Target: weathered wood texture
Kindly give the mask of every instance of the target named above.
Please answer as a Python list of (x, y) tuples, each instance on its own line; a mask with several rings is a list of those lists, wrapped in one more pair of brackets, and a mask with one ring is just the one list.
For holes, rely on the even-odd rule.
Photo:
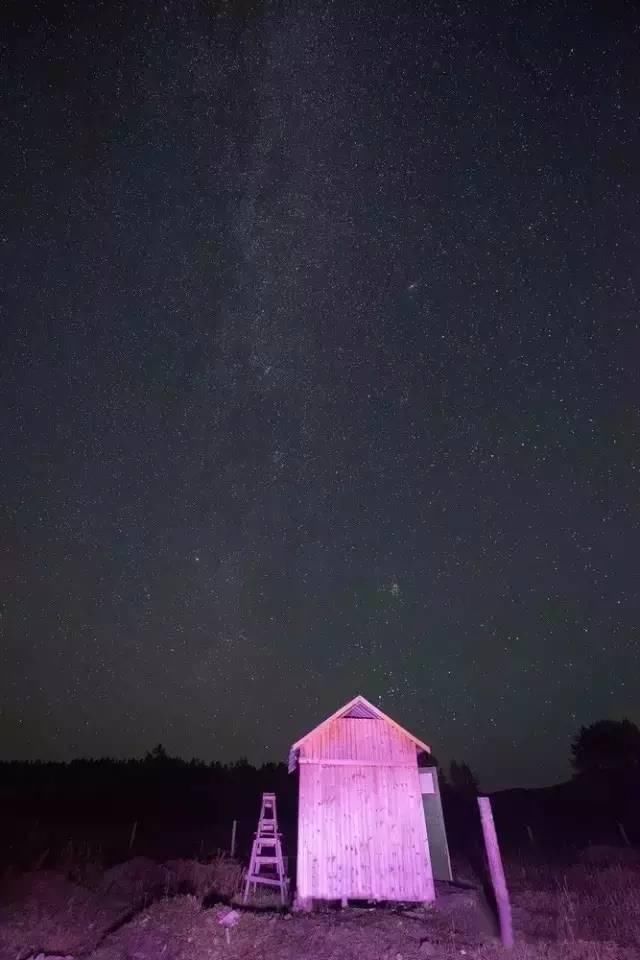
[(309, 898), (330, 900), (359, 899), (422, 902), (434, 900), (434, 890), (418, 771), (416, 745), (409, 737), (383, 719), (338, 718), (300, 743), (299, 766), (300, 771), (297, 876), (297, 896), (304, 900)]
[(351, 761), (362, 760), (373, 761), (380, 764), (391, 761), (398, 761), (417, 768), (416, 750), (412, 742), (392, 727), (378, 719), (353, 719), (348, 717), (336, 720), (328, 727), (321, 729), (302, 744), (300, 751), (300, 761), (311, 760), (327, 761), (333, 759), (342, 759)]
[(514, 944), (511, 907), (493, 816), (490, 799), (486, 797), (479, 797), (478, 802), (487, 858), (498, 911), (502, 944), (505, 948), (510, 949)]

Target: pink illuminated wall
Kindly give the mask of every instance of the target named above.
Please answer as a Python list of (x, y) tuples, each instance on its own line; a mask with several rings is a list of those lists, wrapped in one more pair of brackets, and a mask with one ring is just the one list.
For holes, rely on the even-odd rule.
[(434, 891), (417, 763), (417, 741), (361, 698), (356, 698), (371, 708), (370, 715), (356, 718), (348, 714), (332, 718), (295, 745), (300, 772), (297, 877), (297, 895), (300, 901), (350, 899), (427, 902), (433, 899)]

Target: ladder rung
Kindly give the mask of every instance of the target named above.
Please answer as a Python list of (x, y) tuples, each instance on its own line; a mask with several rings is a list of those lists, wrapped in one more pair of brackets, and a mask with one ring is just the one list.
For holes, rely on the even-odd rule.
[(253, 876), (248, 877), (248, 882), (255, 884), (261, 884), (271, 886), (283, 887), (285, 883), (284, 878), (281, 882), (281, 879), (262, 876)]

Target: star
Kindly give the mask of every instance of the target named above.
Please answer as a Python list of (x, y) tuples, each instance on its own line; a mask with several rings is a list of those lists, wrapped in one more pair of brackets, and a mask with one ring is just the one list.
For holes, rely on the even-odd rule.
[(130, 4), (60, 5), (60, 17), (41, 18), (37, 4), (18, 4), (7, 24), (5, 97), (15, 116), (3, 131), (3, 273), (0, 419), (6, 451), (0, 472), (0, 645), (0, 756), (43, 759), (144, 754), (160, 741), (176, 755), (231, 762), (245, 754), (256, 763), (284, 758), (296, 736), (360, 691), (432, 745), (437, 756), (470, 762), (485, 788), (551, 783), (570, 776), (568, 746), (579, 724), (640, 710), (639, 578), (631, 558), (639, 555), (637, 363), (640, 347), (635, 279), (640, 218), (634, 172), (640, 166), (633, 47), (619, 40), (638, 32), (634, 4), (617, 4), (615, 29), (600, 30), (586, 4), (555, 4), (553, 19), (533, 9), (518, 46), (513, 17), (495, 6), (412, 4), (397, 18), (378, 3), (359, 19), (346, 4), (325, 4), (322, 16), (269, 15), (270, 5), (235, 4), (234, 18), (194, 17), (167, 0), (148, 21)]

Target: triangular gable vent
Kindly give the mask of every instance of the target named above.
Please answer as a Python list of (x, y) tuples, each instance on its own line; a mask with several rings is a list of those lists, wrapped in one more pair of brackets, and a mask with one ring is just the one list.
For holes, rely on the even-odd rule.
[(341, 718), (356, 719), (380, 719), (380, 716), (370, 708), (368, 704), (361, 701), (357, 701), (343, 714)]

